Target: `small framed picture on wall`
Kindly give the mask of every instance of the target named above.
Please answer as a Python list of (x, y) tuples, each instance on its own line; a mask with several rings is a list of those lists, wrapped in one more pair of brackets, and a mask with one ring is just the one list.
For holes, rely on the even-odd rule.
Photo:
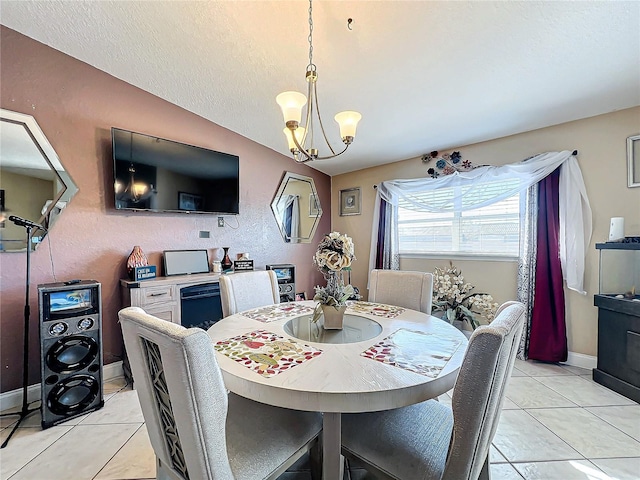
[(340, 208), (340, 216), (357, 215), (361, 214), (361, 192), (359, 187), (351, 188), (350, 189), (340, 190), (340, 196), (339, 200)]
[(627, 137), (627, 151), (628, 173), (628, 187), (640, 187), (640, 135)]

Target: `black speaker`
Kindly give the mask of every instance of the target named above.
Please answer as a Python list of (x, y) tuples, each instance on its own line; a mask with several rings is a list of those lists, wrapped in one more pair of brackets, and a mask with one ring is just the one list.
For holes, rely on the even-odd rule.
[(101, 318), (101, 285), (93, 280), (73, 281), (39, 285), (38, 290), (40, 322), (41, 368), (41, 402), (42, 428), (47, 428), (77, 416), (99, 409), (104, 405), (102, 373), (103, 368)]

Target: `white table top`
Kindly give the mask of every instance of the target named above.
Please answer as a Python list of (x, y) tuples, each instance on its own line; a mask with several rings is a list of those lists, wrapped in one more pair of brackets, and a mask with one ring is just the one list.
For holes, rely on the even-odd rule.
[[(300, 410), (323, 412), (355, 413), (390, 409), (414, 404), (440, 395), (452, 388), (462, 361), (468, 341), (460, 331), (443, 320), (412, 310), (406, 310), (395, 318), (387, 318), (361, 313), (357, 314), (376, 320), (383, 327), (380, 335), (366, 341), (344, 344), (318, 343), (295, 340), (323, 351), (320, 355), (277, 375), (266, 378), (217, 351), (217, 359), (221, 368), (226, 387), (234, 393), (266, 404)], [(461, 343), (436, 379), (431, 377), (364, 357), (361, 353), (401, 328), (416, 331), (434, 334), (439, 338), (453, 339)], [(291, 317), (266, 323), (246, 317), (240, 313), (228, 317), (214, 324), (206, 333), (216, 342), (257, 330), (265, 330), (287, 338), (293, 338), (284, 332), (283, 326)], [(313, 301), (295, 302), (313, 307)]]

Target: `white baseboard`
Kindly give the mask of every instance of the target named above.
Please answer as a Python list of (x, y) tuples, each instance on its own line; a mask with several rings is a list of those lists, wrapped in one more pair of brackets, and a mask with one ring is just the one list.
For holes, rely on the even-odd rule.
[(579, 367), (587, 369), (593, 369), (597, 367), (597, 357), (569, 351), (567, 360), (565, 363), (568, 365)]
[[(18, 389), (0, 394), (0, 412), (11, 408), (22, 406), (22, 398), (23, 388)], [(103, 382), (111, 380), (111, 379), (123, 376), (122, 360), (103, 366)], [(28, 403), (34, 402), (41, 399), (41, 386), (40, 383), (28, 386), (27, 391), (27, 399)]]

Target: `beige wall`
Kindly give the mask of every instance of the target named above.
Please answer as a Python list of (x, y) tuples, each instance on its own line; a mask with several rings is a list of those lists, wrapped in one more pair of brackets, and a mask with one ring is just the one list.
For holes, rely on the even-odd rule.
[[(593, 296), (598, 291), (598, 254), (594, 243), (607, 241), (610, 218), (616, 216), (625, 217), (625, 232), (627, 236), (640, 235), (640, 188), (627, 188), (626, 137), (640, 133), (640, 107), (621, 111), (467, 146), (454, 147), (466, 158), (477, 164), (499, 165), (516, 162), (541, 152), (577, 149), (579, 161), (593, 213), (593, 236), (587, 252), (585, 279), (586, 296), (565, 289), (568, 345), (571, 352), (596, 356), (597, 344), (597, 310), (593, 305)], [(373, 204), (375, 196), (373, 185), (383, 180), (424, 177), (428, 168), (419, 157), (395, 163), (332, 177), (332, 229), (351, 235), (355, 241), (357, 260), (353, 266), (353, 281), (366, 296), (366, 289)], [(478, 285), (478, 290), (487, 291), (501, 301), (514, 298), (517, 267), (513, 263), (461, 261), (455, 260), (462, 269), (467, 280)], [(359, 186), (362, 190), (362, 214), (357, 216), (340, 217), (338, 213), (338, 196), (340, 190)], [(400, 263), (403, 269), (431, 271), (435, 265), (447, 265), (447, 259), (436, 261), (405, 259)]]

